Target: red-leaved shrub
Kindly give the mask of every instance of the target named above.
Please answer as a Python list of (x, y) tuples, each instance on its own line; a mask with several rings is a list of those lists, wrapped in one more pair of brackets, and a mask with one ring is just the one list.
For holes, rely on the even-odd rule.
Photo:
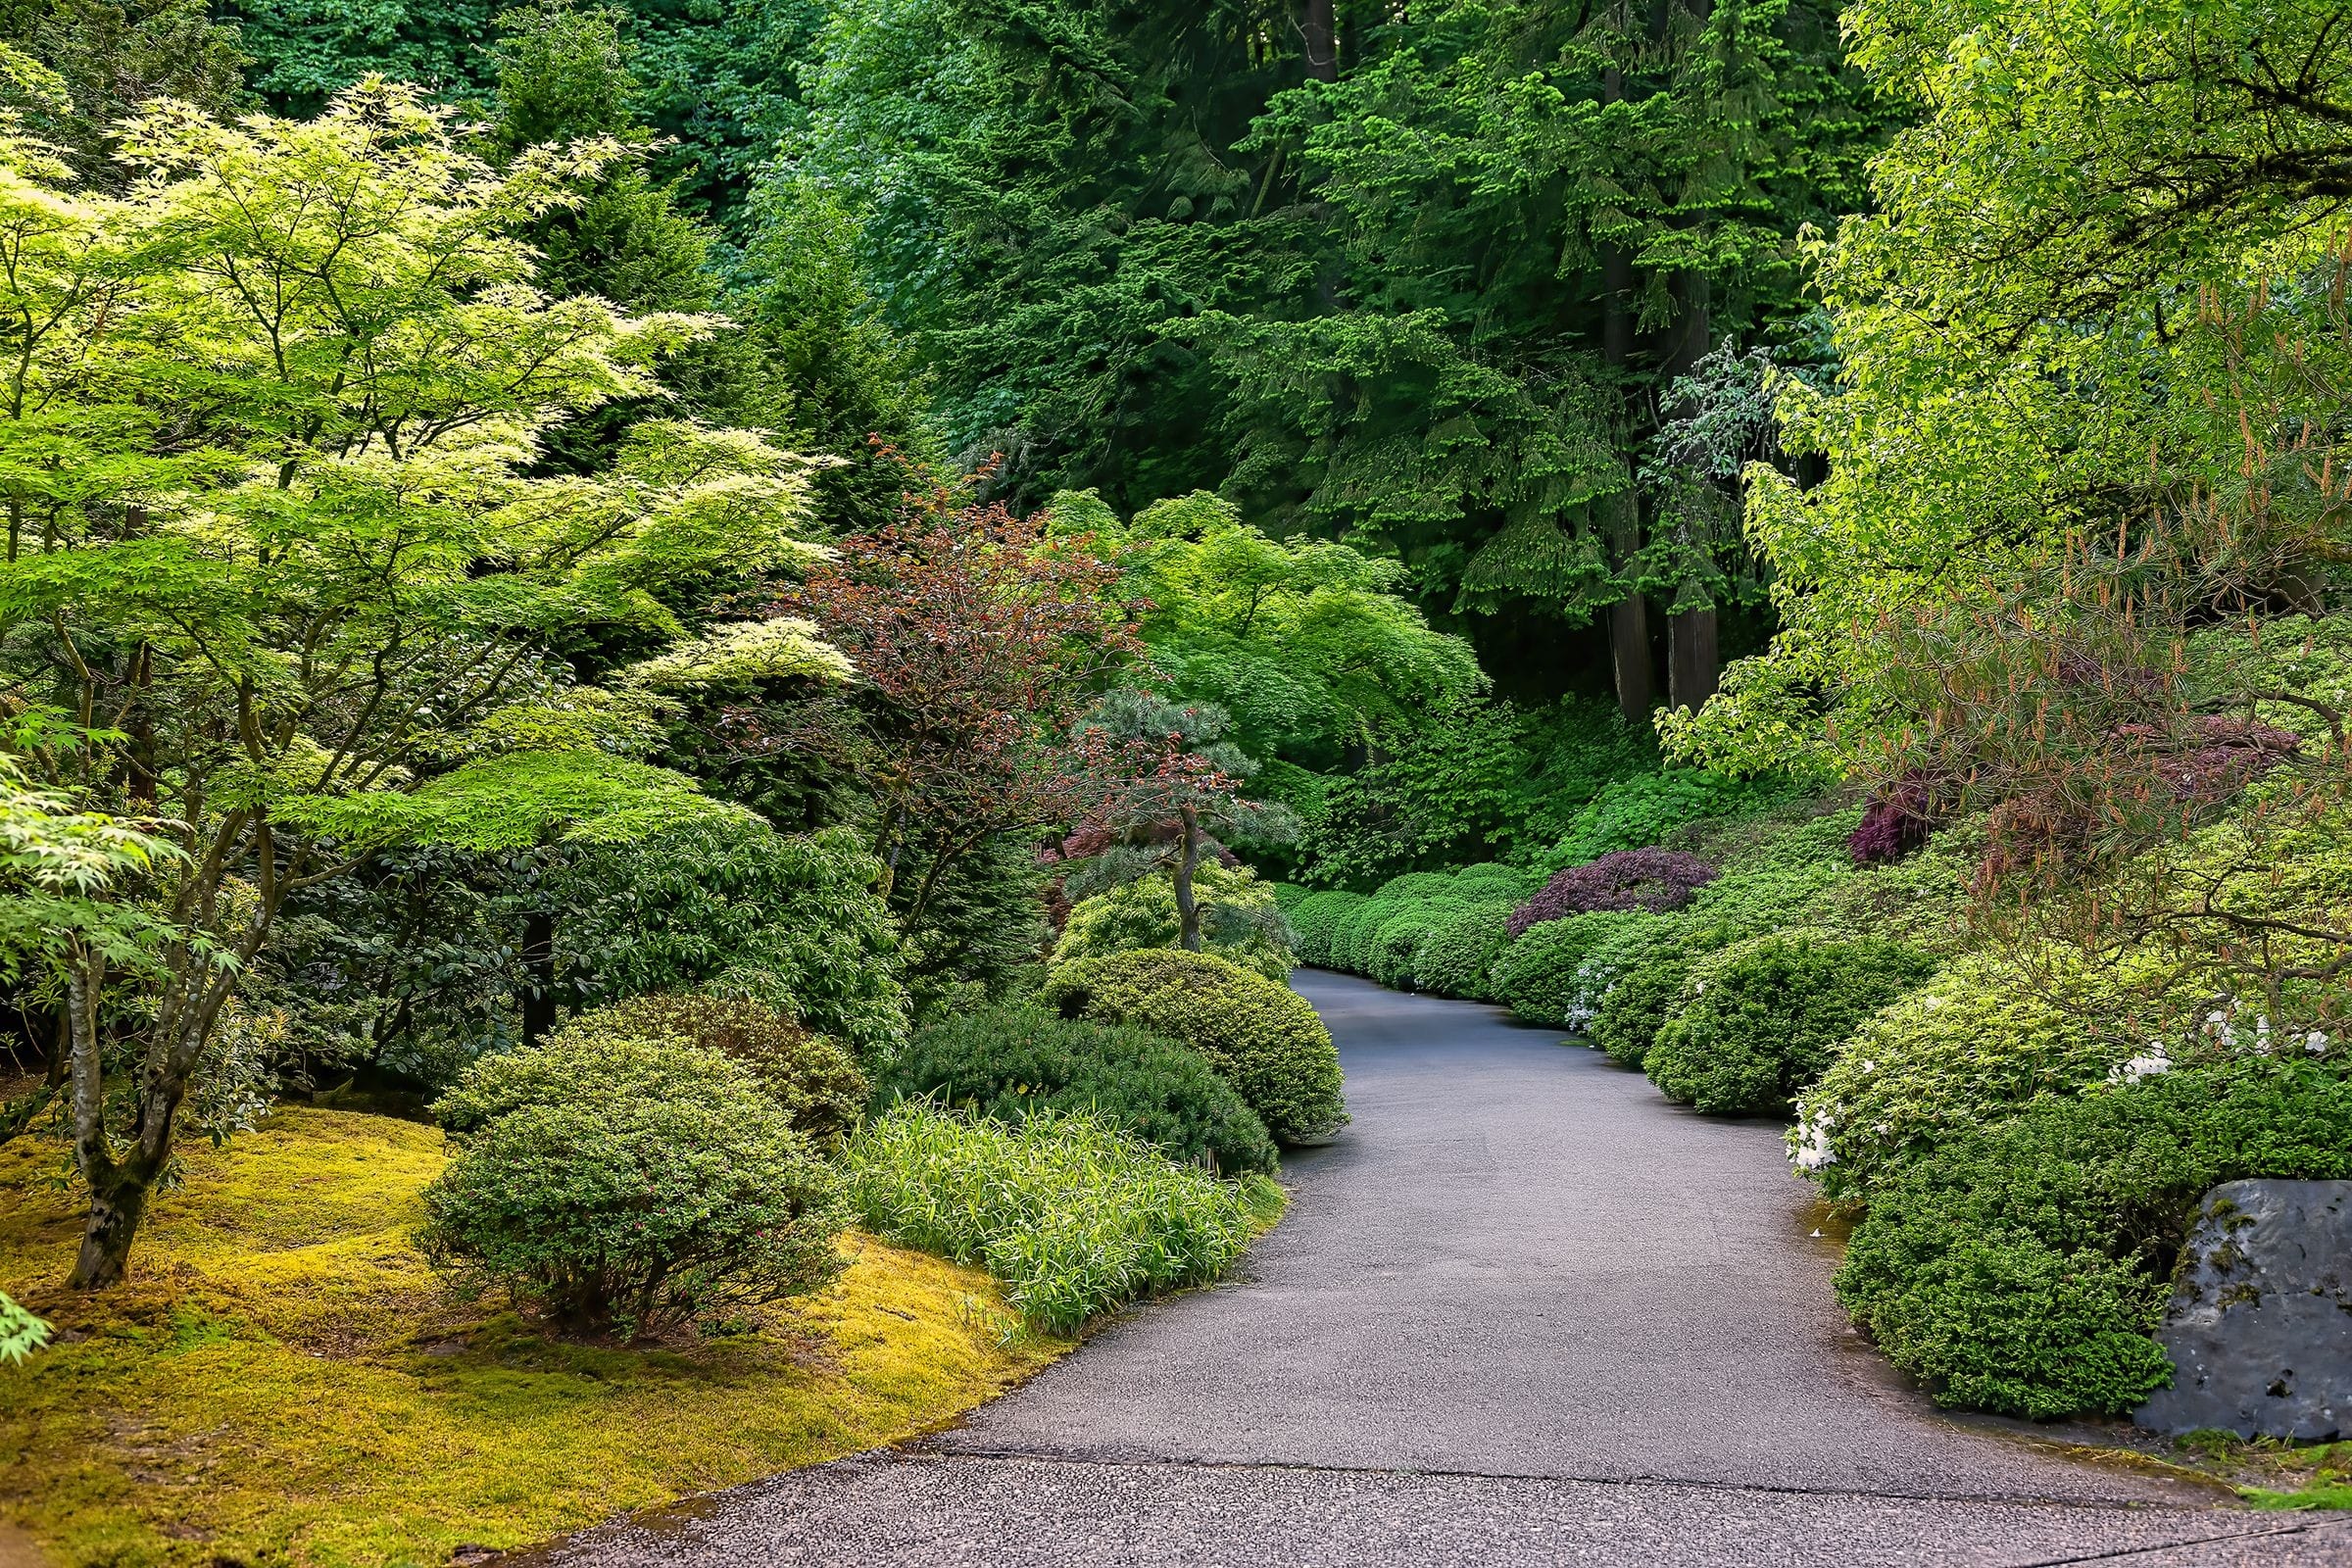
[(1716, 869), (1692, 854), (1656, 848), (1644, 848), (1609, 853), (1588, 863), (1560, 871), (1510, 916), (1507, 927), (1514, 940), (1535, 925), (1586, 912), (1644, 910), (1661, 913), (1684, 907), (1698, 888), (1715, 879)]

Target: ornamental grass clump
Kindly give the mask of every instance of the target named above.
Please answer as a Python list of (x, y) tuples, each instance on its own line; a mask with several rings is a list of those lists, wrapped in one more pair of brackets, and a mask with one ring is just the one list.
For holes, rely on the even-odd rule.
[(1535, 896), (1512, 912), (1507, 928), (1514, 939), (1536, 925), (1589, 912), (1643, 910), (1662, 914), (1688, 906), (1696, 890), (1715, 879), (1716, 868), (1689, 853), (1653, 848), (1619, 851), (1554, 874)]
[(1013, 1126), (904, 1101), (853, 1139), (847, 1156), (851, 1200), (867, 1229), (885, 1240), (984, 1267), (1005, 1285), (1007, 1299), (1032, 1327), (1051, 1333), (1073, 1334), (1090, 1318), (1140, 1297), (1213, 1281), (1240, 1256), (1255, 1232), (1252, 1199), (1242, 1187), (1175, 1163), (1092, 1117), (1041, 1109)]
[(723, 1320), (824, 1285), (841, 1271), (831, 1241), (846, 1222), (840, 1179), (749, 1069), (722, 1054), (668, 1041), (574, 1029), (560, 1041), (476, 1063), (438, 1107), (458, 1155), (424, 1193), (420, 1250), (465, 1295), (498, 1287), (568, 1331), (634, 1338), (700, 1320)]

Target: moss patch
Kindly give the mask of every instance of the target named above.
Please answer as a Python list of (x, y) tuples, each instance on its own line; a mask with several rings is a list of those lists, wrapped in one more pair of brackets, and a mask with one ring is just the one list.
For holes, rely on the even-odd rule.
[(836, 1286), (736, 1336), (669, 1347), (622, 1348), (560, 1343), (494, 1303), (450, 1301), (408, 1239), (421, 1216), (417, 1195), (445, 1161), (437, 1130), (359, 1112), (286, 1106), (226, 1151), (192, 1150), (184, 1182), (160, 1200), (133, 1257), (134, 1279), (92, 1300), (60, 1290), (79, 1229), (55, 1145), (22, 1139), (0, 1149), (0, 1287), (53, 1321), (60, 1341), (19, 1369), (0, 1368), (0, 1513), (25, 1528), (64, 1564), (442, 1565), (457, 1545), (514, 1546), (642, 1507), (878, 1446), (946, 1424), (1060, 1353), (1059, 1342), (1002, 1341), (1011, 1319), (986, 1276), (853, 1235), (842, 1242), (854, 1262)]

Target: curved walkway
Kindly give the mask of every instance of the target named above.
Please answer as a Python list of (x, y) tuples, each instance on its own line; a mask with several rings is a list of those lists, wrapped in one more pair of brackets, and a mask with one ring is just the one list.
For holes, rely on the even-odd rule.
[(2352, 1518), (2249, 1514), (2180, 1479), (1936, 1413), (1849, 1330), (1827, 1286), (1834, 1259), (1802, 1184), (1788, 1176), (1776, 1124), (1709, 1121), (1668, 1106), (1641, 1078), (1491, 1008), (1388, 993), (1361, 981), (1306, 970), (1297, 980), (1339, 1038), (1354, 1122), (1334, 1147), (1294, 1157), (1290, 1215), (1253, 1251), (1243, 1279), (1144, 1309), (957, 1429), (913, 1449), (796, 1472), (645, 1523), (593, 1532), (549, 1554), (576, 1564), (1573, 1563), (1607, 1564), (2339, 1564), (2352, 1562)]

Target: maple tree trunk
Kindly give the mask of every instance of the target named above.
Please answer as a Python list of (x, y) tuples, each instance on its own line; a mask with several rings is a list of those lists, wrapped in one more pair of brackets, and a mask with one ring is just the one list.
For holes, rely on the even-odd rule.
[(1175, 898), (1180, 927), (1179, 937), (1181, 948), (1191, 952), (1202, 952), (1198, 905), (1195, 896), (1194, 877), (1199, 861), (1200, 839), (1197, 809), (1187, 807), (1178, 810), (1182, 826), (1182, 844), (1174, 871)]

